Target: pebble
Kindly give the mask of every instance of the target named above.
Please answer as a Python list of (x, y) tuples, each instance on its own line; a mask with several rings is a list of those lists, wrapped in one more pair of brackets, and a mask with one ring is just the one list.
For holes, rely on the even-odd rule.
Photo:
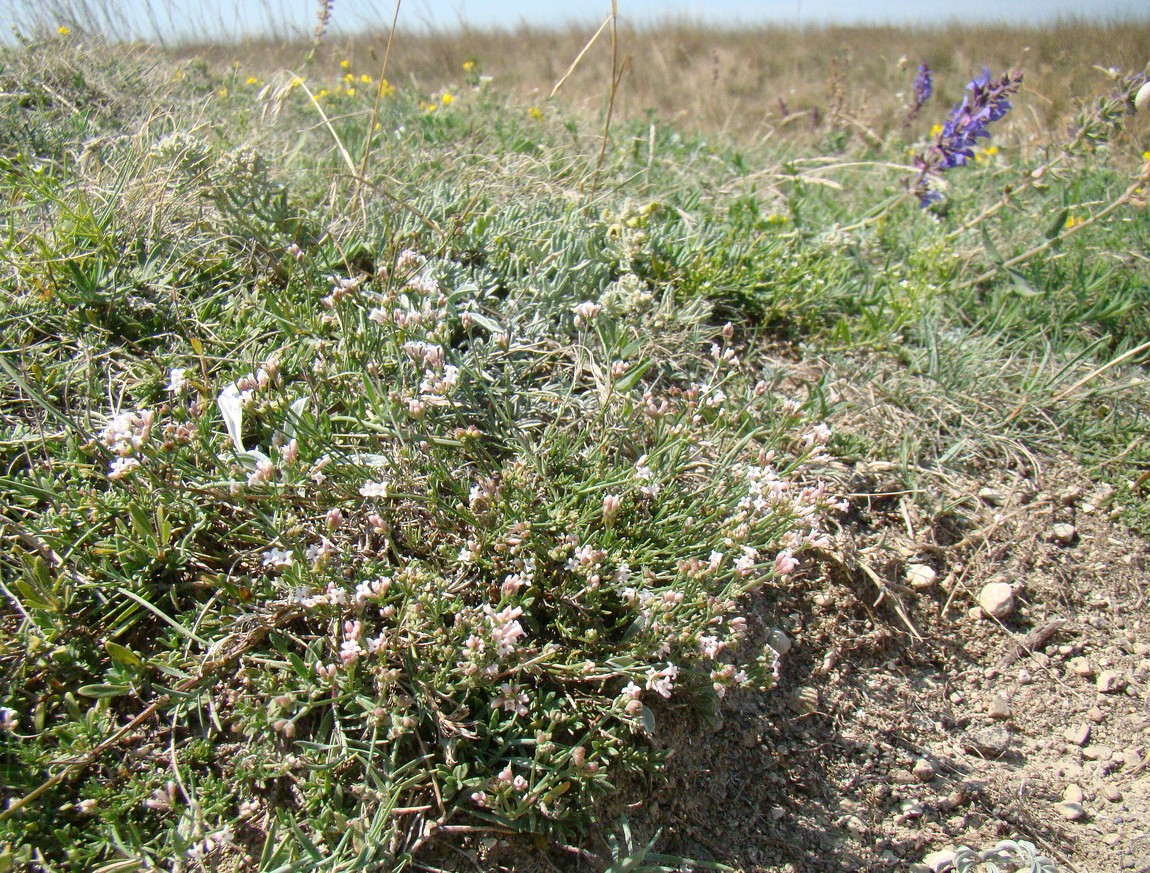
[(1063, 523), (1058, 523), (1053, 525), (1052, 530), (1052, 536), (1055, 542), (1063, 546), (1067, 546), (1073, 543), (1077, 535), (1076, 529), (1073, 524)]
[(1118, 803), (1122, 801), (1123, 797), (1122, 792), (1115, 785), (1108, 783), (1104, 783), (1100, 790), (1101, 795), (1108, 801), (1112, 803)]
[(1121, 833), (1116, 832), (1112, 832), (1103, 836), (1103, 842), (1110, 847), (1117, 845), (1122, 839)]
[(1138, 752), (1132, 749), (1127, 749), (1122, 755), (1125, 765), (1132, 770), (1138, 769), (1142, 764), (1142, 759)]
[(1094, 761), (1109, 761), (1113, 756), (1113, 751), (1110, 747), (1103, 745), (1089, 745), (1082, 750), (1083, 759)]
[(919, 781), (925, 783), (932, 781), (937, 775), (936, 769), (926, 758), (921, 758), (915, 762), (912, 770), (913, 776)]
[(1089, 739), (1091, 731), (1090, 725), (1082, 723), (1067, 727), (1064, 733), (1065, 739), (1069, 742), (1079, 746), (1084, 746)]
[(978, 599), (978, 605), (986, 614), (994, 618), (1003, 619), (1010, 615), (1014, 608), (1014, 593), (1012, 587), (1004, 582), (994, 582), (986, 585), (981, 589)]
[(1116, 672), (1112, 670), (1104, 670), (1098, 675), (1096, 683), (1097, 689), (1100, 693), (1113, 693), (1120, 692), (1123, 688), (1125, 684), (1121, 676)]
[(909, 819), (921, 817), (925, 810), (923, 804), (917, 800), (909, 800), (903, 802), (900, 807), (902, 815)]
[(1072, 783), (1065, 788), (1063, 795), (1063, 801), (1071, 803), (1082, 804), (1084, 800), (1084, 793), (1079, 785)]
[(1104, 720), (1104, 715), (1098, 706), (1093, 706), (1087, 711), (1087, 715), (1090, 720), (1097, 724), (1101, 724)]
[(1009, 702), (1003, 694), (997, 693), (991, 699), (988, 708), (988, 716), (995, 719), (1009, 719), (1012, 714)]
[(911, 564), (907, 567), (905, 576), (907, 581), (911, 588), (919, 590), (929, 589), (935, 585), (937, 580), (937, 573), (933, 568), (928, 565), (920, 564)]
[(1080, 486), (1075, 485), (1067, 488), (1060, 493), (1059, 498), (1062, 504), (1068, 506), (1073, 506), (1081, 497), (1083, 492)]
[(1006, 495), (1000, 490), (989, 487), (983, 487), (978, 493), (978, 497), (984, 502), (992, 506), (1000, 506), (1004, 504), (1006, 500)]
[(1093, 676), (1094, 672), (1093, 664), (1086, 658), (1081, 656), (1072, 658), (1068, 663), (1069, 670), (1076, 675), (1086, 678)]
[(776, 628), (771, 630), (768, 642), (771, 648), (781, 657), (785, 656), (791, 649), (793, 644), (790, 638), (781, 630)]
[(892, 778), (895, 783), (901, 785), (909, 785), (914, 784), (918, 781), (914, 773), (906, 770), (899, 769), (893, 772)]
[(1062, 801), (1057, 806), (1058, 812), (1065, 818), (1071, 821), (1078, 821), (1086, 818), (1086, 812), (1081, 803), (1066, 801)]
[(1000, 727), (990, 727), (967, 733), (963, 739), (963, 746), (966, 751), (990, 758), (997, 758), (1004, 754), (1009, 747), (1010, 735), (1006, 730)]

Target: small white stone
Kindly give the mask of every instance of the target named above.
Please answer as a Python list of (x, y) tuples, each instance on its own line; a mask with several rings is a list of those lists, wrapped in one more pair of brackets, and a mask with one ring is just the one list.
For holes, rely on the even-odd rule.
[(1123, 688), (1125, 683), (1120, 675), (1112, 670), (1104, 670), (1098, 675), (1097, 682), (1097, 690), (1102, 693), (1113, 693), (1120, 692)]
[(908, 584), (914, 589), (923, 590), (931, 588), (936, 584), (937, 578), (937, 573), (933, 568), (928, 565), (922, 564), (909, 564), (906, 570), (906, 579)]
[(1010, 615), (1014, 608), (1014, 593), (1012, 588), (1009, 584), (1002, 582), (993, 582), (984, 586), (979, 594), (978, 603), (983, 612), (996, 619), (1003, 619)]
[(1101, 795), (1109, 802), (1114, 803), (1122, 802), (1123, 796), (1119, 788), (1113, 784), (1105, 783), (1100, 790)]
[(792, 642), (788, 636), (780, 629), (775, 628), (771, 630), (769, 638), (769, 645), (780, 657), (784, 656), (792, 649)]
[(1071, 783), (1065, 788), (1063, 796), (1063, 801), (1078, 804), (1082, 804), (1084, 800), (1084, 792), (1078, 784)]
[(930, 782), (936, 777), (937, 773), (936, 768), (926, 758), (920, 758), (913, 766), (912, 773), (917, 780), (924, 783)]
[(1070, 671), (1079, 676), (1086, 678), (1091, 677), (1094, 673), (1094, 667), (1086, 657), (1073, 657), (1068, 663), (1068, 667)]
[(1063, 523), (1058, 523), (1053, 525), (1052, 530), (1052, 536), (1055, 542), (1061, 545), (1067, 546), (1074, 542), (1077, 535), (1076, 529), (1073, 524)]
[(1004, 504), (1006, 500), (1006, 495), (1000, 490), (989, 487), (983, 487), (978, 493), (979, 498), (984, 502), (992, 506), (1000, 506)]
[(1088, 742), (1091, 731), (1090, 725), (1081, 723), (1067, 727), (1064, 733), (1065, 739), (1069, 742), (1079, 746), (1083, 746)]
[(1009, 702), (1005, 696), (999, 693), (992, 696), (988, 706), (988, 716), (995, 719), (1009, 719), (1012, 714)]
[(1058, 812), (1065, 818), (1071, 821), (1078, 821), (1086, 818), (1086, 813), (1082, 804), (1074, 802), (1064, 801), (1057, 805)]

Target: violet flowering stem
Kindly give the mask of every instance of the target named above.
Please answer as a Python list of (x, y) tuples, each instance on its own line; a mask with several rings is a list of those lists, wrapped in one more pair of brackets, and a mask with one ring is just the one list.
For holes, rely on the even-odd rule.
[(1118, 198), (1105, 208), (1075, 224), (1065, 228), (1056, 236), (988, 270), (976, 277), (957, 286), (964, 289), (984, 282), (994, 277), (999, 271), (1016, 266), (1045, 251), (1065, 239), (1102, 219), (1128, 203), (1138, 190), (1143, 187), (1150, 178), (1150, 171), (1138, 177)]

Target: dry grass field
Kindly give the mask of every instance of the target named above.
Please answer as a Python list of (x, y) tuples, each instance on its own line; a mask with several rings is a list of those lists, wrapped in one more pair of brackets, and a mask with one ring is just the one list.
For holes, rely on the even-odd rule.
[[(624, 4), (618, 46), (628, 65), (620, 88), (617, 109), (621, 117), (641, 118), (747, 142), (784, 139), (807, 144), (825, 139), (828, 132), (843, 131), (858, 138), (884, 137), (899, 128), (918, 63), (927, 62), (935, 73), (937, 93), (956, 101), (971, 75), (983, 66), (1025, 71), (1025, 109), (1010, 120), (1014, 138), (1030, 148), (1041, 148), (1062, 138), (1082, 102), (1106, 87), (1106, 69), (1140, 69), (1150, 58), (1150, 28), (1129, 23), (1111, 25), (1071, 22), (1040, 28), (953, 25), (929, 29), (886, 27), (749, 28), (731, 29), (668, 25), (638, 30), (626, 26)], [(401, 26), (394, 43), (388, 78), (421, 89), (444, 88), (463, 79), (463, 64), (474, 60), (477, 71), (525, 101), (543, 102), (592, 35), (593, 29), (485, 31), (469, 29), (435, 34), (404, 33)], [(267, 72), (300, 65), (311, 46), (256, 41), (234, 46), (188, 45), (179, 51), (222, 66), (238, 60), (245, 70)], [(562, 90), (562, 99), (597, 114), (606, 103), (611, 63), (609, 41), (605, 33), (581, 62)], [(321, 45), (312, 62), (316, 70), (330, 70), (346, 58), (356, 70), (377, 71), (384, 54), (386, 31), (353, 38), (334, 37)]]

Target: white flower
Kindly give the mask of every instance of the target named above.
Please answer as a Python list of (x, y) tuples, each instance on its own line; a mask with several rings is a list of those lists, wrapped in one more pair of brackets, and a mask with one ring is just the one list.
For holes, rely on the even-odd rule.
[(171, 393), (179, 395), (185, 392), (189, 386), (189, 382), (186, 376), (186, 368), (178, 367), (170, 368), (169, 377), (169, 382), (166, 389)]
[(263, 553), (262, 558), (262, 565), (271, 569), (285, 568), (292, 565), (294, 558), (291, 552), (287, 550), (278, 548), (273, 548)]
[(133, 457), (120, 457), (115, 459), (110, 463), (108, 477), (109, 479), (118, 480), (124, 478), (141, 466), (140, 461)]
[(359, 488), (359, 492), (362, 496), (370, 498), (384, 498), (388, 496), (388, 484), (384, 482), (369, 481)]

